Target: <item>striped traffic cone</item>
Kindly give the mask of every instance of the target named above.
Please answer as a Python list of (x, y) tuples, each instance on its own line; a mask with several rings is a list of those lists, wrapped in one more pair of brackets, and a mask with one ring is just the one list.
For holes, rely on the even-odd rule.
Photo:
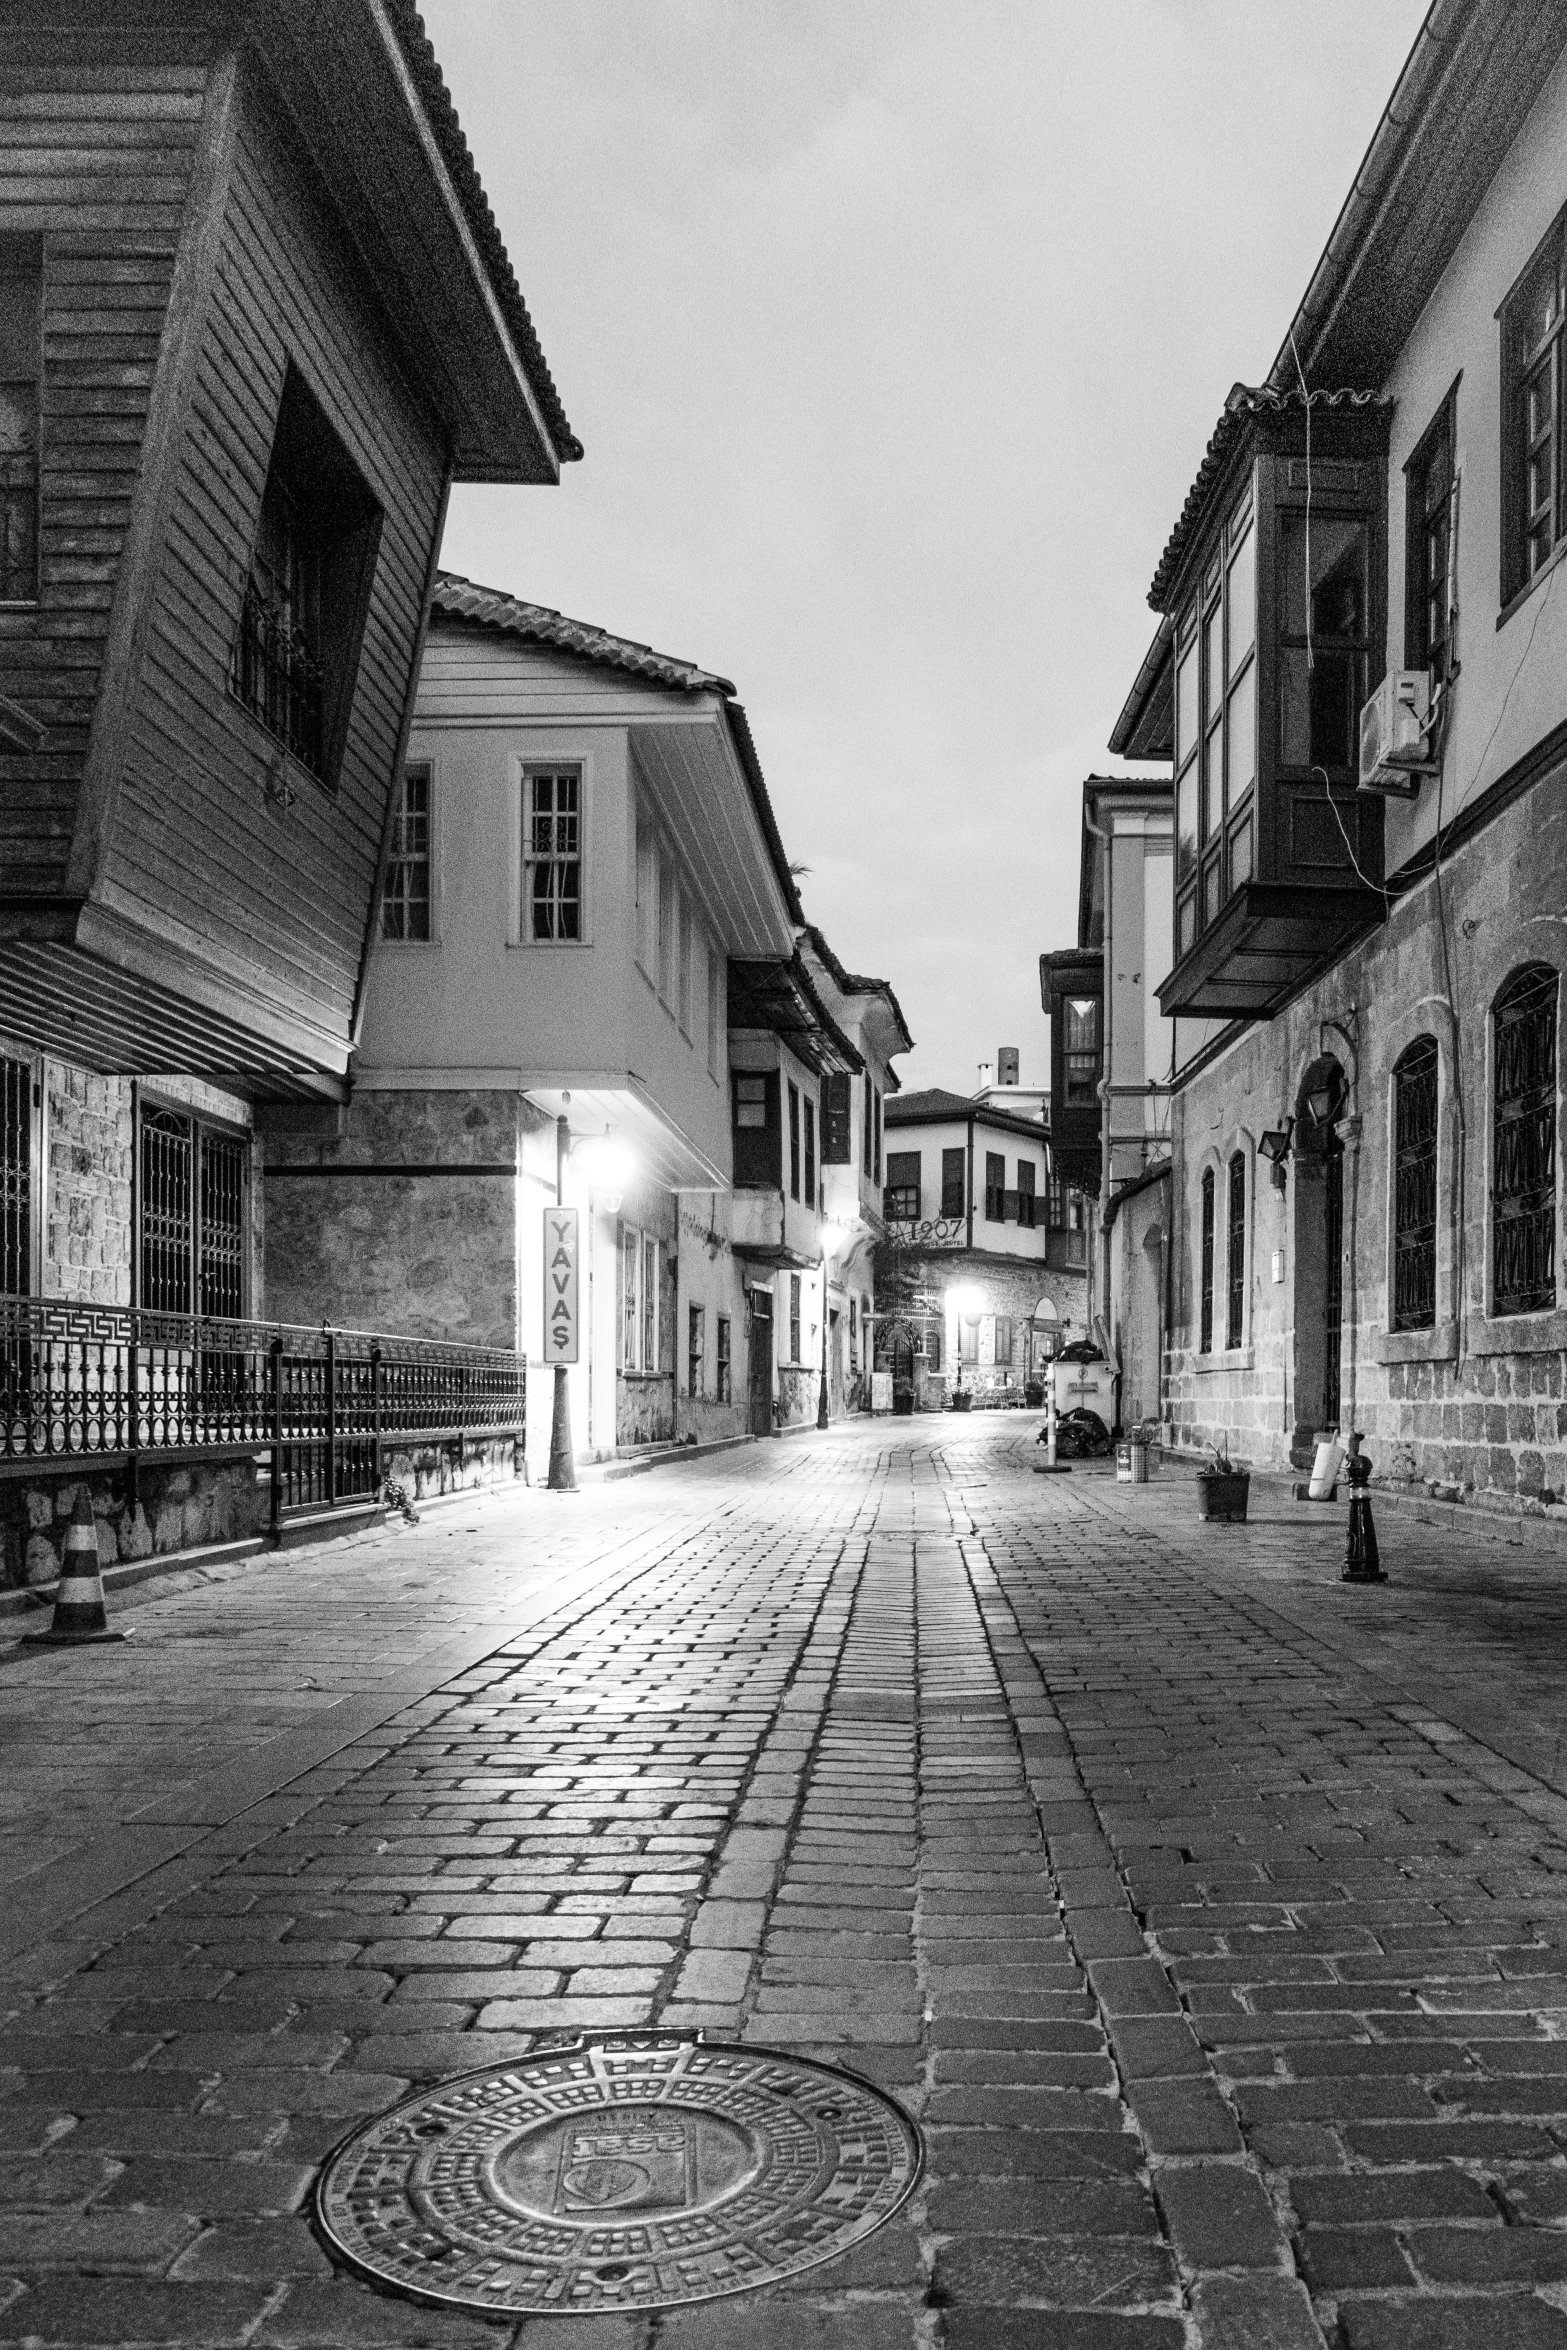
[(79, 1488), (65, 1538), (62, 1569), (56, 1590), (53, 1617), (49, 1629), (23, 1635), (27, 1644), (64, 1647), (122, 1641), (130, 1635), (108, 1628), (98, 1549), (95, 1519), (86, 1486)]

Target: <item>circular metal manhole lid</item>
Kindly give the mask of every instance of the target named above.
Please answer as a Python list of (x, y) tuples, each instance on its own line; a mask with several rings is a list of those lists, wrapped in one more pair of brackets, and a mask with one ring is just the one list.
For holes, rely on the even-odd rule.
[(671, 2307), (759, 2288), (841, 2255), (887, 2220), (911, 2191), (922, 2161), (916, 2127), (892, 2100), (859, 2078), (790, 2055), (673, 2035), (630, 2033), (595, 2038), (473, 2073), (411, 2098), (356, 2130), (327, 2161), (317, 2191), (318, 2218), (330, 2245), (375, 2282), (414, 2299), (494, 2314), (579, 2313)]

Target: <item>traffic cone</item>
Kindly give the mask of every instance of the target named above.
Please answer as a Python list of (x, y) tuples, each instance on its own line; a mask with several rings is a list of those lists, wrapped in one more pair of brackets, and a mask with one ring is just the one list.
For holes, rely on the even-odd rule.
[(86, 1486), (80, 1486), (65, 1537), (62, 1571), (56, 1589), (53, 1617), (49, 1629), (22, 1635), (26, 1644), (69, 1647), (126, 1640), (129, 1633), (108, 1628), (94, 1514)]

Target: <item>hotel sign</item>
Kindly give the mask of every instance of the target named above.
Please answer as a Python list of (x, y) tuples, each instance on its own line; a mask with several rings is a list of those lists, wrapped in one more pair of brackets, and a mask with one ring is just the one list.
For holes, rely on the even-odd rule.
[(578, 1209), (567, 1207), (551, 1207), (544, 1213), (544, 1356), (549, 1363), (576, 1364), (579, 1359), (579, 1275), (580, 1257)]

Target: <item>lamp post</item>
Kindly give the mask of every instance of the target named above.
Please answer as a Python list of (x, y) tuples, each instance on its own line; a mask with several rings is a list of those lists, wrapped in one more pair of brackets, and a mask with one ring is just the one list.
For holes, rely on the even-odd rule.
[(821, 1370), (817, 1422), (818, 1431), (829, 1427), (829, 1369), (828, 1346), (830, 1314), (829, 1309), (828, 1272), (829, 1260), (847, 1236), (844, 1228), (835, 1224), (822, 1226), (819, 1237), (821, 1245), (821, 1272), (823, 1287), (821, 1306)]

